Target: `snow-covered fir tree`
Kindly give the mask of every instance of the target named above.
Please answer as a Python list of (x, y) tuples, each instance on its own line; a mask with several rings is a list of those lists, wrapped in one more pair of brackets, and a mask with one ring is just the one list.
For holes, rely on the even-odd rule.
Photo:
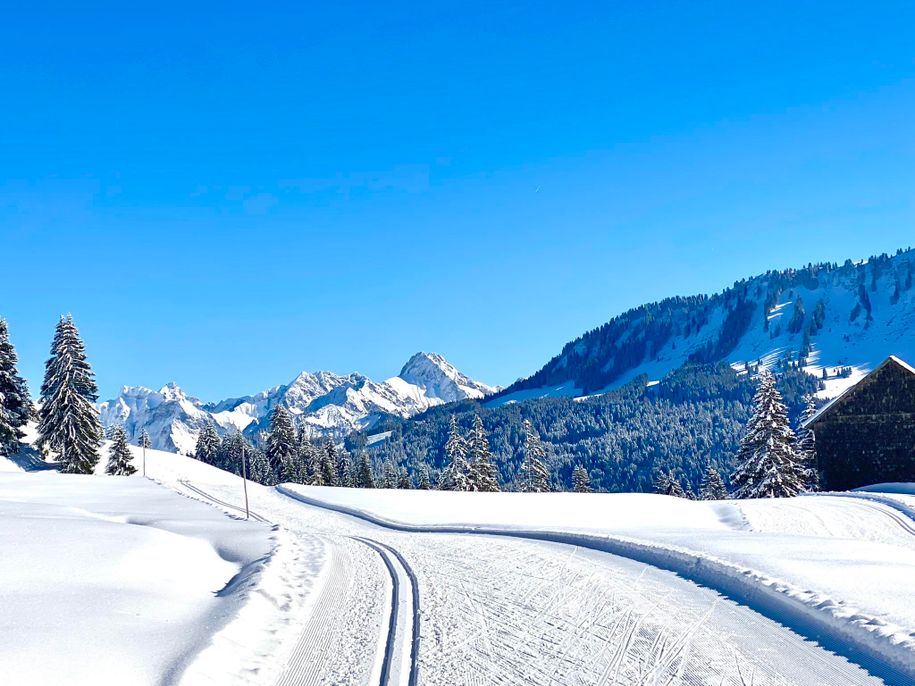
[(529, 419), (525, 419), (522, 426), (524, 434), (523, 457), (519, 475), (518, 490), (525, 492), (546, 492), (550, 491), (549, 473), (545, 464), (546, 452), (539, 436)]
[(391, 489), (396, 488), (398, 475), (397, 470), (390, 460), (385, 460), (382, 466), (382, 474), (381, 487), (385, 489)]
[(439, 481), (439, 488), (443, 490), (464, 491), (471, 490), (470, 479), (470, 465), (467, 459), (467, 442), (460, 432), (455, 416), (451, 415), (448, 438), (445, 447), (445, 455), (447, 463)]
[(375, 488), (374, 480), (368, 455), (364, 450), (359, 453), (354, 475), (354, 486), (361, 488)]
[(325, 441), (323, 450), (322, 475), (326, 486), (339, 486), (341, 477), (340, 470), (340, 465), (337, 447), (332, 438), (328, 437)]
[(706, 469), (701, 482), (699, 496), (703, 500), (722, 500), (727, 498), (727, 491), (721, 475), (713, 465), (709, 464)]
[(688, 497), (686, 492), (679, 481), (671, 470), (665, 471), (661, 470), (656, 477), (654, 484), (655, 492), (662, 495), (666, 495), (683, 498)]
[(577, 464), (574, 469), (572, 475), (573, 491), (579, 493), (588, 493), (592, 491), (590, 484), (590, 478), (588, 473), (581, 464)]
[(149, 434), (146, 429), (143, 429), (138, 440), (138, 445), (142, 448), (147, 449), (151, 449), (151, 440)]
[(41, 389), (42, 404), (38, 421), (39, 445), (42, 449), (55, 452), (64, 472), (90, 474), (99, 460), (99, 448), (103, 435), (96, 403), (98, 396), (94, 375), (86, 358), (85, 348), (71, 316), (62, 316), (57, 326), (51, 348), (51, 355), (46, 363), (44, 380)]
[(495, 466), (492, 462), (492, 455), (487, 435), (480, 415), (475, 415), (473, 428), (471, 432), (469, 444), (470, 472), (470, 490), (484, 492), (496, 492), (500, 491), (498, 479), (498, 473)]
[(790, 426), (786, 407), (776, 386), (775, 378), (769, 371), (761, 371), (759, 379), (759, 386), (753, 401), (753, 413), (743, 436), (737, 458), (738, 466), (731, 479), (734, 498), (758, 498), (789, 497), (797, 495), (804, 487), (805, 470), (798, 458), (795, 448), (796, 437)]
[(0, 455), (12, 455), (20, 450), (20, 439), (24, 436), (22, 429), (32, 416), (32, 407), (28, 389), (25, 381), (19, 374), (17, 367), (17, 357), (15, 349), (9, 339), (7, 322), (0, 318)]
[(320, 472), (319, 450), (310, 439), (304, 428), (300, 426), (297, 432), (297, 460), (296, 469), (297, 475), (296, 482), (311, 485), (324, 485), (314, 483), (315, 475)]
[(402, 467), (398, 470), (397, 489), (412, 489), (412, 483), (410, 479), (406, 468)]
[(193, 457), (198, 460), (207, 464), (216, 464), (217, 456), (221, 443), (220, 438), (216, 431), (215, 426), (211, 421), (207, 421), (203, 428), (198, 435)]
[(297, 456), (296, 436), (291, 417), (287, 410), (281, 405), (277, 405), (272, 415), (269, 432), (267, 437), (265, 453), (274, 483), (291, 482), (295, 481), (295, 464)]
[(804, 470), (805, 490), (814, 491), (819, 490), (819, 473), (816, 456), (815, 435), (813, 429), (804, 425), (817, 413), (814, 395), (806, 395), (805, 400), (805, 408), (800, 420), (800, 425), (796, 433), (796, 450), (798, 458)]
[(319, 463), (320, 477), (321, 484), (314, 485), (337, 486), (337, 456), (336, 447), (332, 439), (328, 438), (325, 443), (323, 449), (318, 457)]
[(420, 466), (419, 475), (419, 480), (417, 486), (418, 489), (423, 490), (428, 490), (432, 489), (429, 468), (425, 463)]
[(339, 450), (337, 456), (336, 466), (337, 486), (348, 487), (353, 486), (352, 463), (351, 458), (348, 452), (344, 450)]
[(109, 451), (109, 459), (106, 468), (106, 473), (110, 475), (119, 475), (124, 476), (134, 474), (137, 470), (131, 463), (132, 456), (129, 447), (127, 433), (121, 425), (114, 425), (112, 428), (112, 441)]

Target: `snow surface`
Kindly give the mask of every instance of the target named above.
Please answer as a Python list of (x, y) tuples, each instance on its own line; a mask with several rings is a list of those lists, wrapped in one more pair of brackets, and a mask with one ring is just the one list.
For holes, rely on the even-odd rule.
[[(741, 597), (765, 596), (765, 608), (813, 627), (838, 644), (852, 644), (864, 654), (909, 677), (915, 675), (915, 577), (915, 523), (883, 503), (842, 496), (818, 496), (779, 500), (699, 502), (647, 494), (505, 494), (371, 491), (295, 486), (287, 486), (303, 496), (367, 516), (374, 521), (403, 530), (510, 534), (567, 543), (620, 554), (684, 574), (697, 581)], [(915, 497), (910, 497), (911, 512), (915, 514)]]
[(216, 511), (141, 478), (62, 475), (55, 472), (0, 474), (0, 539), (5, 544), (0, 568), (0, 660), (5, 684), (149, 684), (176, 681), (199, 652), (206, 649), (215, 631), (227, 628), (259, 581), (264, 562), (276, 544), (270, 526), (228, 519)]

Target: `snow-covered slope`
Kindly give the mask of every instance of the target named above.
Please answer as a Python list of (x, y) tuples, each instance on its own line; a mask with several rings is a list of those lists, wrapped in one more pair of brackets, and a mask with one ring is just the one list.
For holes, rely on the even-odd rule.
[(301, 373), (289, 383), (251, 395), (208, 404), (188, 395), (173, 382), (156, 391), (147, 388), (125, 386), (117, 398), (100, 404), (102, 421), (105, 427), (122, 423), (134, 443), (144, 429), (149, 433), (154, 448), (185, 453), (193, 452), (198, 433), (208, 421), (214, 421), (220, 434), (237, 429), (255, 438), (267, 426), (272, 410), (279, 404), (288, 408), (300, 424), (314, 435), (339, 434), (370, 427), (385, 415), (409, 417), (436, 405), (468, 398), (480, 398), (499, 390), (465, 376), (439, 354), (420, 352), (410, 358), (399, 375), (379, 383), (357, 373), (344, 376), (328, 372)]
[(892, 354), (910, 361), (915, 360), (915, 338), (910, 334), (915, 323), (915, 249), (881, 256), (864, 261), (816, 265), (765, 274), (738, 282), (718, 294), (672, 298), (633, 309), (567, 344), (562, 352), (531, 377), (515, 383), (490, 402), (495, 405), (533, 397), (588, 395), (622, 385), (644, 374), (652, 382), (689, 361), (772, 364), (781, 359), (801, 360), (808, 372), (824, 380), (822, 396), (832, 398)]

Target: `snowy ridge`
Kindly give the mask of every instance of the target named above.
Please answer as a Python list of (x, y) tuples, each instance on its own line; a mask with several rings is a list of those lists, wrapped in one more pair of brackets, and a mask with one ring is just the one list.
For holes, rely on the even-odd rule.
[(739, 368), (759, 362), (766, 368), (783, 359), (801, 360), (805, 345), (810, 345), (804, 369), (824, 382), (820, 397), (835, 397), (892, 354), (912, 362), (915, 358), (915, 339), (909, 334), (915, 324), (915, 249), (888, 256), (884, 255), (865, 261), (818, 265), (765, 274), (741, 281), (715, 295), (672, 298), (630, 310), (573, 341), (534, 375), (510, 386), (489, 403), (493, 406), (534, 397), (583, 396), (619, 387), (644, 374), (653, 382), (691, 360), (707, 362), (726, 361)]
[(358, 373), (343, 376), (329, 372), (302, 372), (289, 383), (254, 394), (208, 404), (188, 395), (173, 382), (156, 391), (142, 387), (124, 386), (117, 398), (101, 403), (99, 407), (103, 426), (123, 424), (131, 441), (135, 443), (144, 429), (149, 433), (153, 448), (190, 454), (194, 450), (198, 433), (211, 420), (221, 435), (237, 429), (256, 440), (268, 424), (273, 409), (278, 405), (286, 406), (299, 424), (313, 435), (340, 435), (354, 430), (370, 428), (385, 416), (411, 417), (433, 406), (468, 398), (479, 399), (500, 389), (476, 381), (464, 375), (439, 354), (420, 352), (411, 357), (399, 375), (378, 383)]

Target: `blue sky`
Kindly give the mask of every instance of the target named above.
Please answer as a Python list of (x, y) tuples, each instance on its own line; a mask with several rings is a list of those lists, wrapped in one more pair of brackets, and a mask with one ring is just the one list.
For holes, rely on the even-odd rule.
[(7, 318), (33, 393), (37, 391), (54, 324), (61, 312), (72, 312), (82, 331), (105, 398), (123, 384), (161, 385), (172, 379), (205, 400), (243, 394), (288, 381), (301, 369), (359, 370), (378, 379), (393, 375), (416, 350), (436, 350), (482, 381), (504, 384), (536, 370), (567, 341), (631, 306), (670, 295), (713, 291), (765, 269), (870, 255), (915, 243), (915, 7), (911, 3), (833, 4), (774, 2), (752, 8), (734, 3), (159, 3), (128, 7), (121, 3), (21, 4), (8, 8), (0, 30), (0, 314)]

